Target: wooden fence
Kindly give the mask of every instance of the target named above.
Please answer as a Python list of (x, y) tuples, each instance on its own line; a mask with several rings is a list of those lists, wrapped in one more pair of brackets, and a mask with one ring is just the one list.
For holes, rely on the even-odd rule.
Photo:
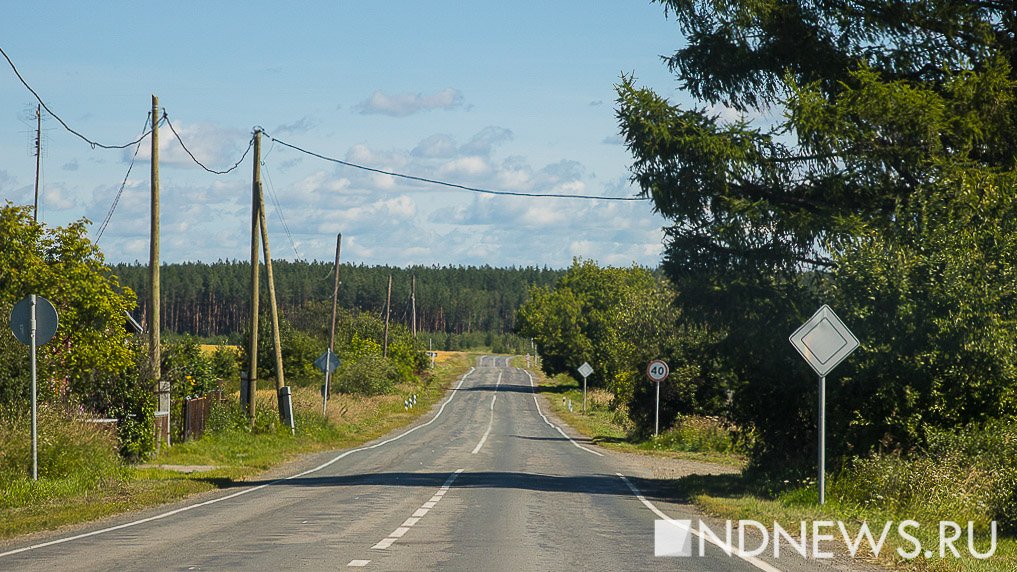
[(184, 441), (200, 438), (204, 434), (206, 423), (210, 413), (212, 404), (223, 400), (221, 391), (216, 391), (197, 398), (187, 398), (184, 403), (183, 413), (184, 427)]

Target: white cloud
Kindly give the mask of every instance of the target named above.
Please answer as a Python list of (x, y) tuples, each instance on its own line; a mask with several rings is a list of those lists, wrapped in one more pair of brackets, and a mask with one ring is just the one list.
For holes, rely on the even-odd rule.
[[(329, 260), (334, 253), (336, 232), (343, 233), (343, 260), (373, 264), (545, 264), (565, 267), (577, 253), (610, 264), (659, 263), (664, 219), (653, 213), (649, 203), (638, 203), (480, 195), (342, 166), (330, 166), (305, 159), (300, 168), (288, 171), (272, 168), (272, 186), (266, 185), (269, 231), (275, 257), (291, 258), (296, 254), (278, 219), (280, 206), (302, 257)], [(586, 165), (569, 159), (537, 165), (523, 155), (497, 156), (498, 145), (512, 138), (509, 130), (491, 126), (460, 138), (469, 143), (459, 146), (454, 134), (440, 133), (426, 137), (410, 148), (378, 148), (365, 144), (351, 145), (342, 157), (365, 166), (496, 190), (622, 196), (633, 194), (625, 177), (607, 181), (597, 179)], [(164, 257), (175, 260), (191, 259), (246, 258), (249, 248), (250, 186), (246, 173), (235, 178), (208, 178), (204, 184), (178, 185), (164, 181), (163, 201)], [(147, 177), (140, 176), (129, 183), (102, 245), (113, 261), (147, 258), (148, 210)], [(112, 184), (93, 191), (92, 210), (104, 215), (117, 189)], [(294, 159), (293, 152), (277, 147), (270, 157), (281, 165)], [(269, 194), (271, 188), (278, 199), (278, 207)]]
[(508, 129), (496, 126), (488, 126), (483, 129), (472, 137), (469, 141), (460, 148), (460, 153), (466, 155), (482, 155), (486, 156), (490, 154), (495, 146), (511, 140), (514, 136), (512, 131)]
[[(174, 121), (173, 126), (188, 150), (193, 154), (195, 159), (211, 169), (221, 171), (233, 166), (241, 157), (248, 146), (252, 135), (241, 130), (208, 123), (187, 123), (183, 121)], [(165, 124), (159, 131), (159, 167), (198, 167), (180, 144), (170, 127)], [(139, 148), (135, 163), (146, 163), (151, 161), (151, 146), (146, 139)], [(122, 150), (121, 162), (130, 162), (134, 154), (134, 147)]]
[(457, 146), (455, 140), (451, 135), (443, 134), (436, 134), (428, 137), (423, 140), (410, 152), (412, 156), (426, 158), (449, 158), (455, 156), (457, 150)]
[(379, 114), (397, 117), (407, 116), (415, 113), (437, 109), (451, 110), (463, 107), (463, 96), (457, 89), (447, 88), (430, 95), (404, 93), (392, 95), (387, 94), (380, 90), (373, 92), (370, 97), (355, 107), (362, 114)]
[(439, 174), (445, 177), (467, 176), (474, 177), (486, 174), (491, 171), (491, 167), (484, 158), (477, 156), (470, 156), (454, 159), (444, 164), (438, 169)]

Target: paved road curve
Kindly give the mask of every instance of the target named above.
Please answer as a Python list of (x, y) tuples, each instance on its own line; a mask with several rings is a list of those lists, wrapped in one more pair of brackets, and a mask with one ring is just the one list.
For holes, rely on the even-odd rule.
[(698, 518), (689, 506), (670, 503), (652, 494), (659, 483), (629, 475), (624, 459), (564, 436), (538, 404), (529, 373), (510, 366), (505, 357), (482, 357), (437, 409), (415, 426), (358, 449), (315, 458), (316, 466), (287, 478), (250, 483), (183, 503), (131, 515), (65, 536), (0, 548), (0, 570), (258, 570), (281, 569), (334, 570), (701, 570), (732, 571), (784, 570), (759, 561), (747, 562), (708, 545), (705, 558), (654, 558), (654, 521), (664, 514), (671, 518)]

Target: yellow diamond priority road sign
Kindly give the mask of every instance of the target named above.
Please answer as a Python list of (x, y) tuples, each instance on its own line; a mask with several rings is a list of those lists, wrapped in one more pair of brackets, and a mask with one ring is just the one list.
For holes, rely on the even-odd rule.
[(824, 304), (812, 317), (790, 336), (790, 341), (811, 367), (821, 376), (825, 376), (858, 347), (859, 341), (837, 316), (829, 306)]

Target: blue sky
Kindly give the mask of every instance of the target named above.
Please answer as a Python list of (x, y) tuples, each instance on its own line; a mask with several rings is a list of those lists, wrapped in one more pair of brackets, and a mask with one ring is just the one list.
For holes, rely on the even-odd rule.
[[(315, 152), (372, 167), (496, 190), (618, 196), (636, 193), (628, 181), (631, 158), (617, 136), (613, 88), (622, 73), (634, 73), (639, 82), (680, 101), (676, 80), (659, 59), (681, 46), (681, 35), (660, 6), (643, 1), (475, 2), (11, 2), (4, 5), (0, 44), (52, 110), (73, 128), (104, 144), (122, 144), (139, 137), (154, 93), (191, 150), (208, 166), (221, 170), (240, 158), (256, 125), (277, 138)], [(465, 264), (566, 266), (575, 255), (617, 265), (659, 263), (664, 220), (645, 203), (484, 196), (400, 180), (330, 164), (264, 140), (263, 167), (272, 251), (276, 258), (332, 259), (336, 232), (344, 233), (343, 260), (371, 264)], [(209, 174), (190, 162), (164, 125), (160, 132), (163, 261), (242, 259), (249, 254), (251, 160), (224, 177)], [(54, 225), (88, 217), (94, 235), (116, 196), (134, 151), (95, 150), (45, 117), (41, 220)], [(0, 64), (0, 199), (30, 204), (35, 165), (31, 152), (34, 99), (4, 62)], [(148, 260), (149, 148), (146, 140), (100, 246), (110, 262)]]

